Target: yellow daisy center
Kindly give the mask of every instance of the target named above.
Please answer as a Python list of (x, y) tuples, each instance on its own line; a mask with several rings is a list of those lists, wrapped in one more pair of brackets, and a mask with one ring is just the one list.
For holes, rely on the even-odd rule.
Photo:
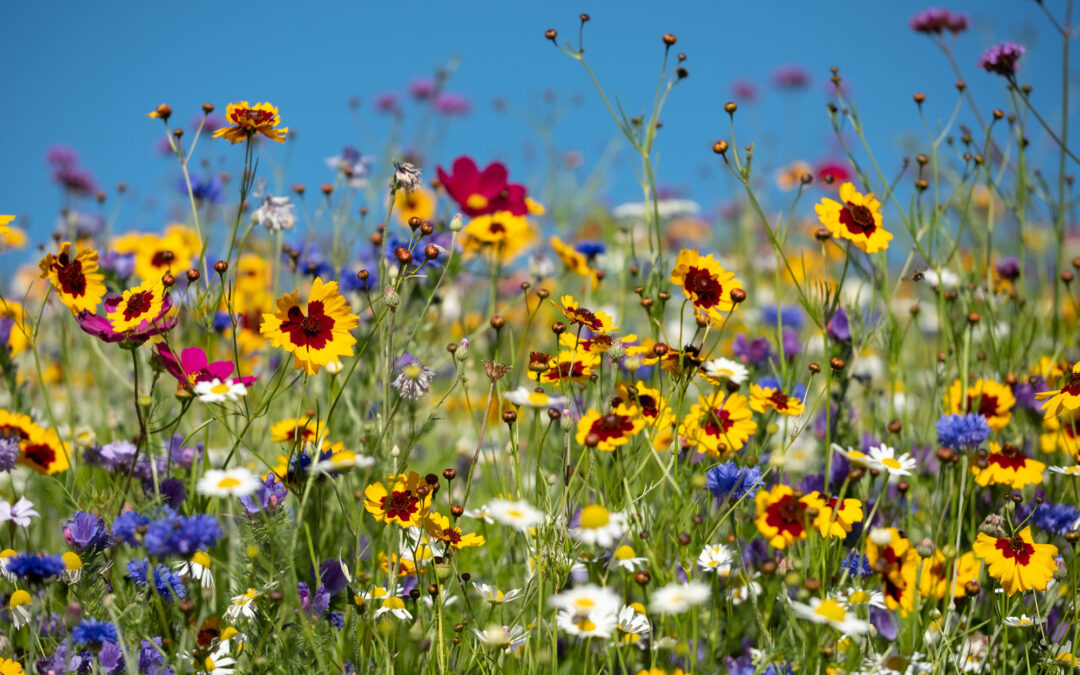
[(220, 383), (212, 386), (210, 391), (215, 394), (227, 394), (230, 390), (230, 386), (224, 383)]
[(231, 488), (238, 487), (241, 483), (237, 478), (233, 477), (226, 477), (219, 481), (218, 486), (220, 488)]
[(631, 559), (635, 557), (635, 552), (629, 545), (622, 545), (616, 549), (614, 556), (616, 560), (622, 561)]
[(471, 210), (480, 210), (486, 208), (488, 205), (488, 199), (482, 195), (478, 194), (473, 194), (468, 197), (466, 204)]
[(826, 599), (820, 603), (815, 610), (815, 614), (823, 617), (832, 622), (840, 622), (844, 620), (846, 612), (842, 605), (838, 601), (831, 599)]
[(608, 510), (600, 505), (588, 505), (581, 511), (580, 526), (586, 529), (597, 529), (607, 525), (610, 521), (610, 514)]
[(880, 460), (883, 466), (892, 469), (898, 469), (902, 468), (902, 464), (896, 459), (891, 457), (887, 457)]

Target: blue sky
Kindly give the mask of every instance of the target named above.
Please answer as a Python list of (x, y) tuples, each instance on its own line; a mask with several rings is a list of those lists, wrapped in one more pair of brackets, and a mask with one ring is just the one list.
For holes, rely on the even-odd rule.
[[(739, 142), (757, 142), (759, 159), (769, 166), (833, 156), (824, 109), (828, 67), (835, 64), (851, 85), (882, 163), (896, 167), (906, 133), (921, 129), (911, 98), (914, 91), (926, 92), (929, 118), (947, 119), (955, 102), (954, 77), (938, 50), (906, 24), (922, 3), (868, 2), (681, 2), (524, 3), (480, 0), (461, 3), (257, 3), (185, 2), (162, 11), (159, 3), (8, 3), (0, 26), (0, 83), (5, 103), (0, 108), (0, 212), (20, 214), (36, 242), (50, 231), (61, 203), (44, 158), (47, 147), (62, 143), (77, 148), (82, 162), (109, 191), (121, 180), (132, 186), (132, 202), (116, 226), (121, 229), (164, 225), (153, 205), (179, 199), (171, 187), (178, 174), (174, 164), (154, 152), (162, 127), (144, 115), (161, 101), (169, 102), (185, 124), (207, 100), (223, 112), (227, 101), (272, 100), (298, 136), (290, 148), (274, 148), (268, 159), (289, 160), (286, 182), (315, 186), (333, 177), (322, 161), (349, 144), (377, 154), (390, 127), (371, 110), (378, 92), (404, 89), (406, 83), (456, 59), (457, 67), (448, 88), (471, 98), (473, 113), (448, 125), (427, 165), (448, 164), (459, 153), (508, 161), (513, 178), (530, 182), (527, 146), (538, 147), (536, 136), (524, 119), (542, 108), (544, 91), (555, 91), (564, 102), (576, 93), (585, 96), (554, 128), (554, 141), (561, 151), (579, 150), (588, 169), (616, 135), (614, 126), (578, 63), (556, 51), (542, 36), (547, 27), (576, 37), (578, 12), (586, 10), (594, 17), (586, 32), (587, 56), (603, 83), (633, 111), (650, 105), (662, 52), (661, 33), (674, 32), (691, 74), (670, 97), (659, 142), (660, 182), (682, 189), (707, 207), (734, 197), (731, 184), (717, 180), (711, 142), (726, 133), (727, 119), (721, 108), (737, 78), (759, 83), (762, 97), (739, 112)], [(986, 111), (1005, 102), (1001, 80), (976, 70), (975, 60), (984, 47), (1006, 38), (1028, 46), (1021, 78), (1035, 86), (1034, 99), (1049, 119), (1059, 120), (1060, 47), (1035, 3), (1012, 0), (965, 0), (948, 6), (971, 14), (974, 27), (957, 42), (958, 57), (967, 79)], [(787, 63), (801, 63), (813, 74), (813, 84), (800, 96), (781, 95), (767, 84), (771, 71)], [(612, 202), (637, 198), (640, 192), (629, 170), (617, 170), (605, 187)], [(199, 157), (238, 159), (221, 141), (202, 145)], [(499, 96), (521, 114), (497, 114), (489, 103)], [(360, 96), (362, 129), (346, 102)], [(1046, 0), (1059, 13), (1061, 1)]]

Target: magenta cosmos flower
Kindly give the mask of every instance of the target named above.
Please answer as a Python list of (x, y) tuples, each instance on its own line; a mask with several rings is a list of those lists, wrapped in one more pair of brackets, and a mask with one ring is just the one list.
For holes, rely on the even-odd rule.
[(168, 316), (172, 306), (171, 294), (164, 292), (162, 299), (161, 310), (154, 317), (147, 319), (130, 329), (117, 331), (107, 317), (111, 313), (115, 312), (123, 299), (121, 295), (111, 295), (106, 297), (104, 302), (105, 316), (98, 315), (84, 310), (76, 315), (77, 322), (83, 331), (108, 343), (121, 343), (125, 346), (139, 346), (152, 337), (165, 333), (175, 327), (177, 320), (175, 316)]
[(229, 361), (220, 361), (210, 362), (205, 352), (200, 347), (189, 347), (182, 350), (179, 357), (164, 343), (157, 343), (156, 348), (156, 355), (163, 368), (172, 375), (184, 386), (190, 386), (202, 381), (211, 381), (215, 379), (222, 381), (240, 382), (246, 386), (255, 382), (257, 378), (253, 376), (231, 377), (234, 371), (234, 364)]
[(464, 213), (470, 217), (475, 217), (500, 211), (508, 211), (517, 216), (525, 215), (528, 211), (526, 200), (526, 189), (521, 185), (508, 183), (508, 170), (502, 163), (492, 162), (481, 171), (469, 156), (460, 156), (452, 164), (452, 173), (448, 173), (441, 167), (437, 167), (438, 179), (448, 193), (458, 204)]

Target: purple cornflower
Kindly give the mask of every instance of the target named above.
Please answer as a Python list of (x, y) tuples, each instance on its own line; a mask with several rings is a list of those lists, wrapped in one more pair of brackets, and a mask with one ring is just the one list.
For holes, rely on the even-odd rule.
[(753, 497), (762, 485), (762, 473), (757, 466), (741, 467), (731, 460), (710, 468), (706, 473), (707, 482), (710, 492), (720, 501), (728, 500), (737, 501), (747, 496)]
[(777, 68), (773, 73), (771, 77), (773, 83), (777, 88), (792, 90), (805, 88), (809, 84), (810, 76), (808, 72), (803, 66), (795, 64), (789, 64)]
[(66, 523), (63, 530), (65, 541), (69, 547), (74, 547), (77, 553), (92, 552), (106, 548), (109, 544), (109, 533), (104, 521), (100, 516), (82, 511), (78, 511)]
[(408, 86), (409, 95), (416, 100), (427, 100), (435, 93), (437, 86), (435, 81), (429, 77), (419, 77), (412, 80)]
[(763, 337), (748, 341), (745, 334), (739, 333), (736, 336), (732, 344), (732, 350), (735, 356), (745, 364), (758, 365), (762, 365), (769, 360), (771, 350), (767, 339)]
[[(224, 199), (223, 183), (219, 177), (210, 173), (200, 174), (192, 173), (190, 177), (192, 194), (197, 202), (207, 202), (213, 204), (220, 204)], [(179, 178), (177, 184), (177, 188), (182, 194), (187, 195), (188, 191), (187, 185), (183, 178)]]
[(118, 543), (122, 542), (132, 546), (139, 545), (138, 530), (139, 527), (150, 523), (150, 519), (146, 516), (139, 513), (133, 510), (128, 510), (123, 512), (112, 521), (112, 539)]
[(253, 495), (243, 495), (239, 499), (247, 515), (253, 515), (262, 511), (274, 512), (287, 496), (287, 489), (274, 473), (269, 473), (264, 479), (262, 484)]
[(1019, 59), (1026, 51), (1024, 47), (1010, 42), (1003, 42), (989, 48), (978, 58), (977, 66), (989, 72), (1011, 78), (1020, 67)]
[(72, 638), (76, 644), (100, 644), (109, 643), (116, 644), (118, 641), (117, 628), (111, 623), (98, 621), (92, 618), (83, 620), (72, 631)]
[(66, 568), (63, 558), (59, 555), (39, 554), (23, 552), (8, 558), (6, 565), (6, 573), (23, 580), (30, 584), (39, 584), (64, 572)]
[[(160, 597), (167, 602), (172, 602), (174, 597), (181, 599), (186, 598), (186, 592), (181, 579), (164, 565), (159, 563), (154, 567), (153, 574), (154, 583)], [(133, 559), (127, 564), (128, 578), (132, 579), (137, 587), (141, 587), (147, 585), (150, 572), (149, 562), (145, 559)]]
[(298, 592), (301, 608), (313, 616), (317, 616), (322, 614), (328, 610), (330, 599), (330, 595), (325, 586), (320, 585), (313, 597), (307, 583), (303, 582), (298, 582)]
[(852, 576), (859, 577), (872, 575), (873, 571), (870, 566), (867, 556), (856, 551), (850, 551), (841, 563), (841, 567), (846, 570)]
[(209, 515), (195, 515), (191, 516), (172, 516), (150, 523), (144, 538), (144, 543), (149, 554), (158, 559), (174, 556), (188, 557), (197, 551), (204, 551), (213, 547), (223, 535), (222, 529), (216, 518)]
[(958, 450), (976, 447), (986, 440), (990, 432), (990, 428), (985, 418), (981, 414), (974, 413), (963, 415), (943, 415), (936, 424), (939, 444), (947, 448)]
[(847, 342), (851, 340), (851, 335), (849, 321), (846, 312), (843, 308), (838, 308), (829, 320), (827, 326), (827, 333), (830, 340), (841, 342)]
[(19, 450), (19, 445), (17, 440), (7, 437), (0, 437), (0, 471), (5, 472), (11, 471), (16, 467)]
[(471, 105), (467, 97), (461, 94), (447, 92), (438, 95), (434, 102), (435, 110), (439, 113), (446, 116), (462, 116), (469, 113)]

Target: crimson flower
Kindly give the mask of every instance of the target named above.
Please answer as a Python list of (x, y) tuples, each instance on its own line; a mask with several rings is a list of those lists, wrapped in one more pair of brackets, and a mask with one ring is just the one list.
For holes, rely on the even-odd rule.
[(492, 162), (481, 172), (474, 161), (466, 155), (456, 158), (452, 166), (452, 173), (448, 174), (441, 166), (437, 168), (438, 179), (448, 193), (458, 204), (463, 212), (471, 218), (501, 211), (508, 211), (516, 216), (526, 215), (529, 209), (526, 200), (526, 189), (521, 185), (508, 183), (508, 170), (502, 163)]

